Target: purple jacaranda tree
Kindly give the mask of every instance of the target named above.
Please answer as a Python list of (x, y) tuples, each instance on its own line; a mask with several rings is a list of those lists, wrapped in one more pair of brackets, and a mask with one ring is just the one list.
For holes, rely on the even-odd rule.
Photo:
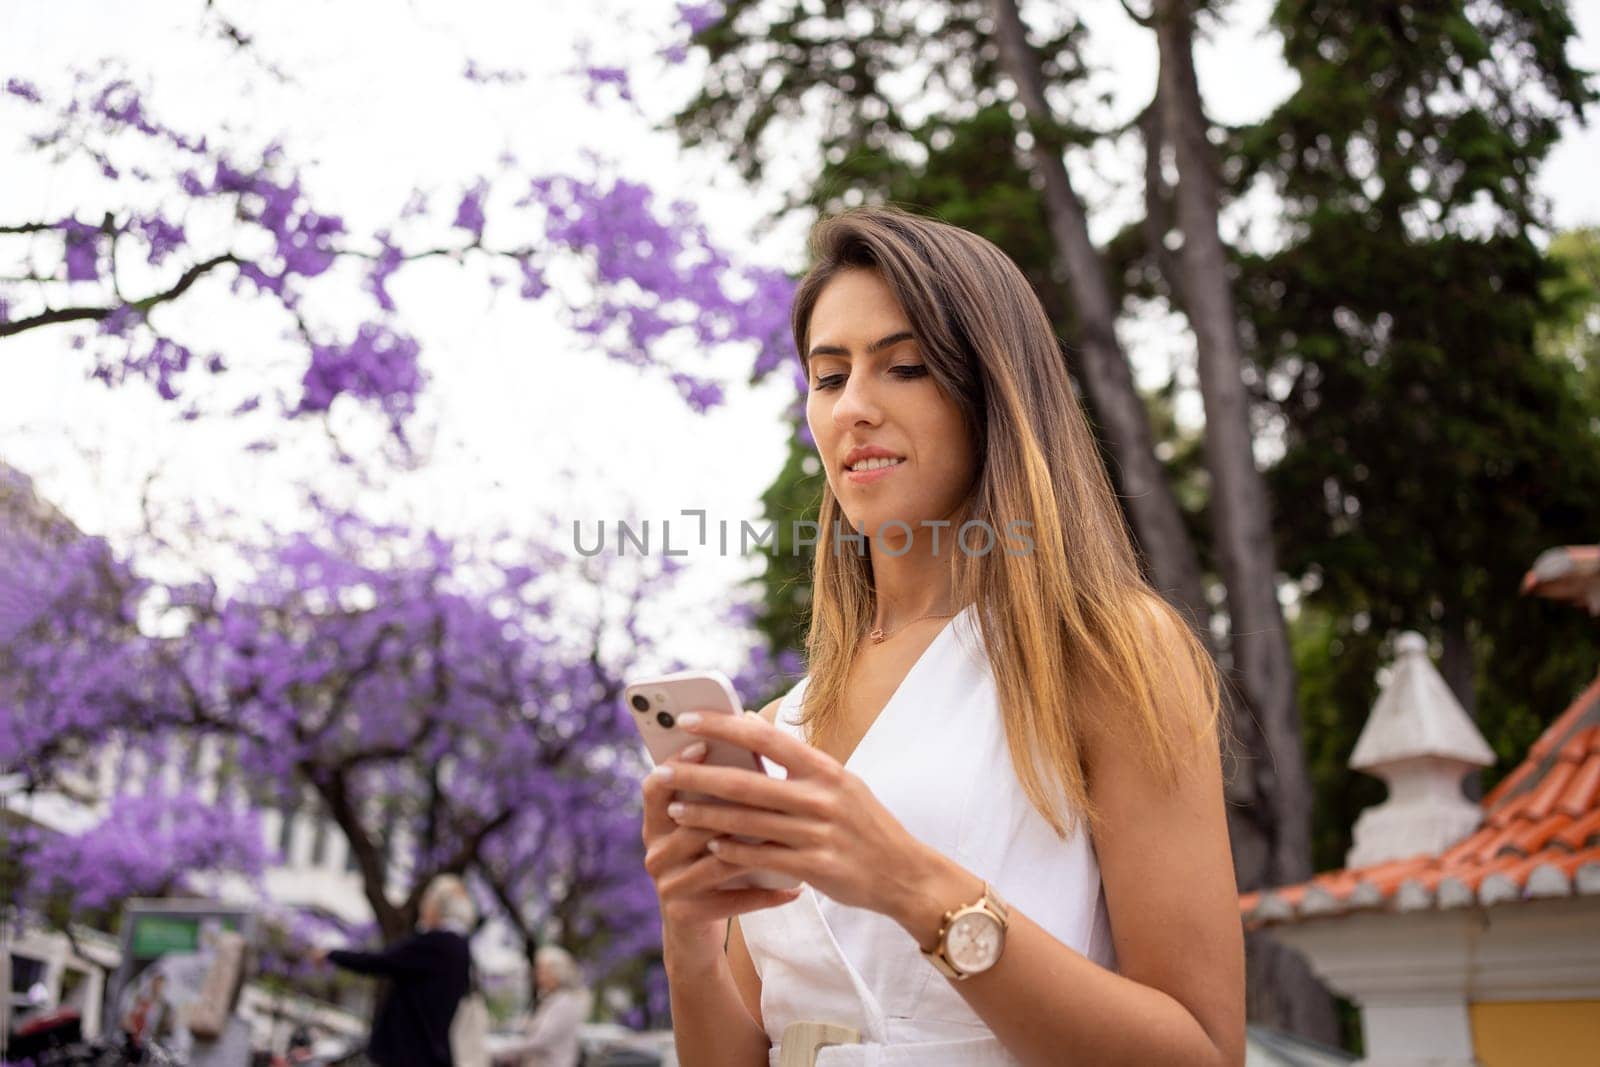
[[(7, 640), (0, 654), (0, 772), (21, 774), (33, 789), (57, 788), (115, 751), (117, 787), (104, 820), (82, 834), (27, 839), (25, 899), (69, 897), (92, 909), (129, 895), (177, 888), (193, 873), (259, 875), (265, 860), (254, 809), (314, 803), (345, 838), (379, 934), (392, 939), (412, 927), (423, 887), (439, 872), (465, 875), (487, 911), (517, 931), (530, 957), (550, 928), (592, 968), (594, 977), (641, 975), (659, 958), (659, 919), (639, 836), (639, 781), (647, 762), (620, 697), (622, 683), (651, 645), (638, 626), (636, 606), (672, 580), (675, 568), (645, 560), (579, 559), (538, 545), (502, 543), (476, 551), (427, 531), (378, 524), (326, 508), (316, 532), (284, 536), (250, 553), (251, 575), (225, 593), (209, 579), (173, 586), (142, 577), (92, 537), (6, 554)], [(777, 667), (759, 653), (741, 665), (733, 655), (722, 666), (749, 683), (771, 684)], [(223, 770), (196, 781), (201, 738), (217, 746)]]
[[(464, 873), (482, 904), (519, 933), (530, 955), (552, 925), (596, 973), (640, 973), (659, 999), (659, 920), (638, 844), (638, 781), (645, 759), (616, 699), (622, 679), (648, 648), (632, 608), (671, 578), (671, 566), (633, 576), (527, 544), (512, 555), (325, 509), (314, 533), (261, 537), (244, 578), (157, 581), (104, 541), (79, 535), (15, 537), (0, 524), (0, 770), (36, 789), (67, 788), (109, 750), (117, 757), (99, 822), (78, 836), (13, 838), (26, 855), (16, 898), (90, 910), (135, 894), (205, 890), (210, 875), (257, 875), (265, 860), (251, 810), (316, 805), (345, 838), (382, 938), (409, 930), (422, 888), (436, 872)], [(465, 167), (450, 190), (396, 204), (381, 224), (358, 226), (319, 193), (314, 164), (297, 159), (294, 143), (249, 144), (230, 131), (181, 129), (152, 112), (141, 78), (108, 66), (56, 89), (0, 74), (0, 129), (17, 132), (14, 150), (90, 180), (74, 210), (45, 218), (0, 217), (0, 360), (10, 338), (48, 333), (108, 388), (148, 385), (184, 418), (268, 411), (298, 421), (350, 407), (375, 412), (402, 443), (428, 380), (397, 278), (429, 269), (462, 270), (491, 288), (555, 306), (583, 347), (670, 381), (695, 411), (721, 403), (725, 384), (694, 361), (719, 350), (745, 354), (754, 381), (783, 364), (792, 280), (778, 269), (738, 261), (714, 240), (695, 210), (595, 159), (584, 173), (553, 173), (505, 159)], [(218, 350), (185, 332), (188, 307), (277, 323), (278, 340)], [(723, 664), (748, 695), (770, 689), (779, 669), (760, 653)], [(215, 797), (187, 777), (202, 741), (223, 753)], [(624, 69), (595, 65), (577, 71), (599, 93), (631, 97)], [(591, 586), (613, 590), (620, 613), (580, 609)], [(468, 65), (467, 78), (490, 85), (522, 76)]]
[[(779, 269), (738, 262), (714, 241), (693, 207), (612, 172), (598, 157), (584, 175), (529, 171), (508, 157), (460, 178), (456, 193), (435, 204), (418, 191), (383, 224), (357, 233), (338, 210), (316, 201), (304, 169), (282, 143), (243, 148), (212, 134), (177, 130), (151, 113), (138, 86), (128, 76), (81, 76), (69, 98), (53, 100), (39, 87), (15, 76), (0, 83), (0, 109), (32, 125), (19, 151), (50, 152), (52, 167), (97, 172), (93, 201), (62, 217), (0, 220), (0, 339), (49, 328), (63, 331), (72, 348), (86, 352), (86, 371), (111, 386), (141, 379), (191, 418), (208, 412), (204, 382), (209, 375), (244, 375), (246, 399), (230, 401), (230, 412), (272, 405), (289, 418), (324, 414), (343, 398), (378, 411), (400, 438), (425, 384), (420, 348), (391, 289), (395, 276), (424, 262), (459, 264), (495, 288), (509, 287), (527, 301), (553, 301), (586, 347), (669, 378), (690, 407), (701, 412), (722, 402), (726, 383), (688, 366), (689, 357), (731, 348), (749, 356), (751, 381), (765, 378), (783, 362), (791, 279)], [(260, 352), (203, 351), (171, 325), (166, 310), (203, 295), (209, 300), (264, 302), (279, 324), (294, 382), (260, 373)], [(619, 68), (593, 67), (577, 73), (597, 85), (626, 83)]]

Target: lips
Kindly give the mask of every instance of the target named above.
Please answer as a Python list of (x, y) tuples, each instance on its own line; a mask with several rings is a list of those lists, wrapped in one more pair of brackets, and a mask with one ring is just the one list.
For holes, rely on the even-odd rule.
[(863, 485), (878, 481), (891, 475), (906, 463), (903, 459), (897, 462), (884, 466), (871, 469), (855, 471), (846, 469), (843, 476), (847, 482), (854, 485)]
[(880, 446), (859, 446), (850, 450), (845, 456), (842, 465), (847, 472), (856, 464), (869, 459), (887, 459), (904, 461), (905, 456)]

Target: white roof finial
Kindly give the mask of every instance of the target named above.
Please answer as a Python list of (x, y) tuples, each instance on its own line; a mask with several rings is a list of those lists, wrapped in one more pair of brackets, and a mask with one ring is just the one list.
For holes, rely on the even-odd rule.
[(1361, 814), (1353, 830), (1354, 843), (1346, 859), (1351, 868), (1443, 851), (1475, 830), (1481, 819), (1481, 809), (1463, 796), (1460, 781), (1472, 768), (1493, 765), (1495, 756), (1428, 657), (1426, 638), (1409, 630), (1395, 640), (1397, 659), (1351, 755), (1349, 767), (1381, 777), (1389, 787), (1389, 798)]

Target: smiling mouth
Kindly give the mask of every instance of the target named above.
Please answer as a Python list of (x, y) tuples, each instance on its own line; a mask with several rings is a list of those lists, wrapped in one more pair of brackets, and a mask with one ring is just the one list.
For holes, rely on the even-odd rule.
[(892, 459), (879, 457), (861, 461), (854, 465), (845, 468), (848, 473), (863, 473), (895, 467), (905, 462), (903, 456)]

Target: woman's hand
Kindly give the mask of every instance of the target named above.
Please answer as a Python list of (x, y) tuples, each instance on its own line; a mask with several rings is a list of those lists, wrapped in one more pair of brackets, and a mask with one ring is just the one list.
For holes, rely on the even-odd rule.
[[(786, 781), (733, 768), (687, 764), (673, 768), (675, 788), (725, 799), (729, 804), (673, 802), (664, 813), (700, 847), (706, 847), (726, 869), (775, 871), (795, 876), (841, 904), (869, 909), (900, 919), (913, 907), (919, 886), (941, 858), (914, 837), (884, 807), (861, 780), (833, 758), (758, 717), (690, 713), (679, 717), (677, 725), (700, 737), (727, 741), (765, 756), (788, 769)], [(766, 843), (754, 844), (731, 840), (729, 834), (760, 838)]]
[[(646, 777), (643, 786), (643, 839), (646, 851), (644, 865), (653, 880), (660, 901), (665, 939), (672, 945), (721, 953), (728, 917), (789, 902), (797, 897), (799, 890), (719, 889), (720, 885), (746, 872), (740, 867), (708, 852), (706, 845), (715, 836), (715, 832), (682, 827), (666, 814), (687, 772), (708, 769), (695, 765), (705, 757), (706, 745), (700, 741), (657, 767)], [(756, 777), (753, 772), (728, 771)]]

